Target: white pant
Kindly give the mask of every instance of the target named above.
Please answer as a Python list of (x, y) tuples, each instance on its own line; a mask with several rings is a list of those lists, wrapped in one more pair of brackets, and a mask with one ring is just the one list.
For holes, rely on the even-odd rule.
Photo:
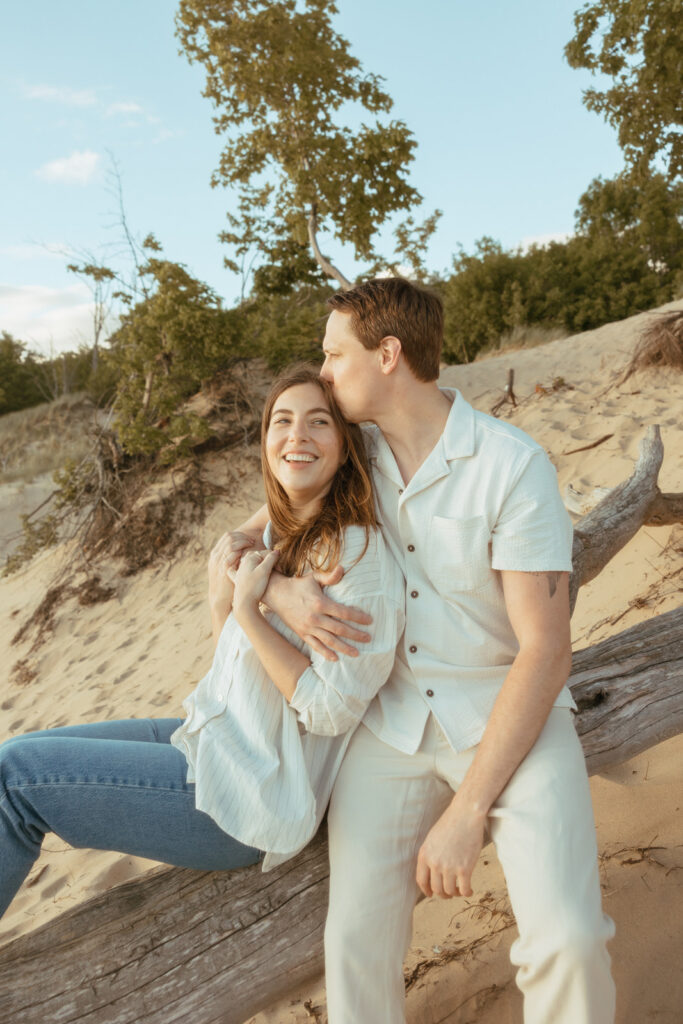
[[(410, 756), (382, 743), (363, 725), (355, 732), (335, 784), (328, 819), (331, 870), (330, 905), (325, 935), (327, 1000), (330, 1024), (398, 1024), (405, 1019), (402, 962), (411, 940), (412, 914), (418, 893), (415, 878), (417, 853), (427, 832), (452, 799), (477, 749), (455, 754), (432, 715), (418, 752)], [(542, 734), (490, 812), (489, 827), (505, 876), (520, 935), (511, 948), (511, 961), (518, 967), (517, 983), (524, 994), (524, 1024), (611, 1024), (614, 1018), (614, 990), (605, 943), (615, 933), (612, 921), (602, 913), (593, 815), (583, 753), (568, 709), (553, 708)]]

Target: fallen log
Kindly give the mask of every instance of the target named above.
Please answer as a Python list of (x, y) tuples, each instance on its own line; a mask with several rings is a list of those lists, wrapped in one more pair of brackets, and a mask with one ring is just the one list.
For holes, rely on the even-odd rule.
[[(161, 868), (92, 899), (0, 949), (0, 1024), (237, 1024), (322, 973), (322, 935), (327, 896), (327, 850), (324, 829), (296, 859), (265, 875), (258, 866), (227, 873)], [(577, 724), (591, 774), (613, 766), (683, 730), (683, 607), (645, 622), (574, 655), (570, 685), (579, 709)], [(571, 582), (572, 608), (580, 585), (593, 578), (644, 522), (658, 525), (682, 521), (683, 495), (663, 495), (656, 484), (663, 453), (658, 427), (650, 428), (631, 478), (611, 491), (598, 505), (575, 526), (574, 571)]]
[[(91, 900), (0, 949), (0, 1024), (174, 1024), (238, 1024), (321, 973), (323, 924), (327, 900), (327, 851), (324, 830), (296, 859), (265, 875), (258, 866), (227, 873), (205, 873), (163, 867)], [(591, 774), (617, 764), (683, 730), (683, 607), (648, 621), (575, 654), (570, 686), (578, 706), (577, 725)]]
[(590, 511), (575, 524), (572, 559), (574, 567), (570, 582), (570, 605), (573, 611), (579, 588), (594, 578), (614, 556), (637, 532), (644, 525), (666, 525), (683, 521), (683, 494), (663, 494), (658, 487), (657, 480), (663, 457), (663, 449), (659, 426), (653, 425), (648, 428), (645, 438), (641, 441), (639, 456), (631, 477), (614, 488)]

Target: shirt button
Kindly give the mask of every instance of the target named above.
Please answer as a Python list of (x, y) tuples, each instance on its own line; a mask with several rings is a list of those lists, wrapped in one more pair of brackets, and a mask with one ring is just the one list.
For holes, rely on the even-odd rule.
[(418, 594), (418, 591), (416, 590), (412, 590), (410, 594), (411, 598), (417, 598)]
[(401, 494), (402, 494), (404, 490), (403, 488), (399, 488), (398, 493)]
[(414, 545), (410, 544), (407, 546), (407, 550), (410, 552), (414, 552), (415, 550), (415, 549)]
[(417, 648), (416, 645), (411, 645), (409, 648), (410, 653), (415, 653), (417, 652)]
[(432, 689), (428, 689), (425, 694), (429, 697), (433, 697), (434, 696), (434, 692)]

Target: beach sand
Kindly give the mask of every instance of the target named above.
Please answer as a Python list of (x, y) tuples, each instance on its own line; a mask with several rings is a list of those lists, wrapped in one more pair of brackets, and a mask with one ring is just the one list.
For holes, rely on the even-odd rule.
[[(70, 553), (63, 548), (47, 552), (0, 584), (0, 654), (7, 676), (0, 702), (0, 740), (23, 731), (107, 718), (179, 716), (182, 700), (208, 668), (213, 652), (206, 600), (205, 565), (212, 545), (223, 530), (233, 528), (263, 501), (256, 445), (212, 458), (211, 477), (225, 485), (229, 496), (217, 503), (177, 557), (131, 577), (121, 578), (113, 561), (98, 567), (102, 583), (115, 588), (115, 596), (103, 603), (80, 605), (76, 594), (63, 594), (41, 639), (35, 627), (16, 645), (11, 640), (45, 595)], [(660, 424), (665, 454), (659, 482), (663, 491), (683, 491), (683, 375), (669, 370), (643, 370), (620, 387), (613, 386), (651, 313), (536, 348), (503, 352), (467, 366), (444, 368), (441, 383), (456, 387), (478, 408), (487, 412), (501, 396), (509, 368), (514, 368), (518, 407), (504, 406), (500, 414), (532, 435), (547, 450), (558, 472), (559, 486), (571, 510), (588, 509), (605, 490), (629, 476), (648, 424)], [(611, 950), (618, 989), (618, 1024), (679, 1024), (683, 1016), (683, 927), (683, 737), (679, 735), (592, 781), (605, 908), (618, 924)], [(488, 847), (475, 871), (475, 895), (467, 900), (425, 900), (416, 908), (414, 940), (405, 968), (409, 972), (408, 1015), (409, 1024), (510, 1024), (521, 1021), (521, 1004), (507, 954), (515, 932), (495, 851)], [(596, 579), (581, 590), (572, 622), (575, 648), (584, 647), (680, 604), (683, 527), (643, 528)], [(83, 900), (149, 869), (151, 862), (110, 853), (71, 850), (51, 835), (37, 864), (0, 925), (0, 944), (23, 934)], [(326, 1022), (322, 982), (253, 1017), (251, 1024)], [(14, 528), (12, 504), (3, 490), (0, 486), (0, 538)], [(573, 452), (608, 435), (596, 448)], [(683, 309), (683, 300), (664, 308)]]

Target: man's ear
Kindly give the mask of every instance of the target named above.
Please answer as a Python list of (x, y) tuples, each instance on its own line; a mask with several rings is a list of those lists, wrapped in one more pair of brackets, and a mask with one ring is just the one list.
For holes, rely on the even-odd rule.
[(380, 361), (380, 369), (385, 375), (395, 371), (402, 351), (401, 343), (399, 339), (393, 336), (387, 336), (381, 340), (379, 347)]

